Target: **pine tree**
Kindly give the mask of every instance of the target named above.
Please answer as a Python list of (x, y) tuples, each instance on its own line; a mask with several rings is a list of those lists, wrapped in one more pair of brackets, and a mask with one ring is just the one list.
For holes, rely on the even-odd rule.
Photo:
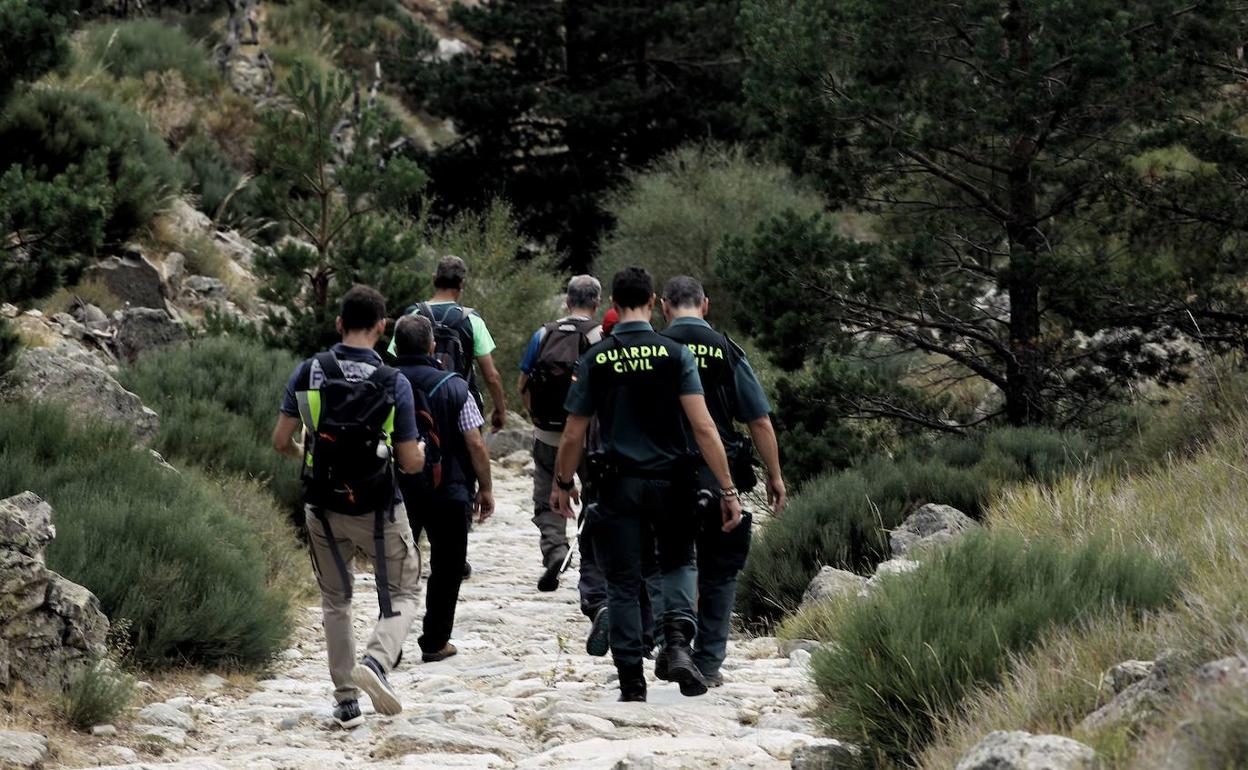
[(876, 215), (878, 242), (853, 244), (814, 219), (780, 218), (730, 250), (725, 278), (746, 295), (739, 304), (753, 325), (796, 364), (822, 351), (845, 352), (871, 340), (873, 353), (913, 354), (914, 375), (944, 391), (970, 380), (989, 385), (997, 396), (961, 414), (888, 393), (884, 383), (841, 382), (839, 391), (857, 415), (884, 415), (952, 431), (998, 417), (1014, 424), (1083, 422), (1142, 378), (1165, 382), (1181, 377), (1192, 356), (1187, 340), (1243, 346), (1244, 335), (1244, 185), (1248, 145), (1235, 128), (1240, 112), (1225, 93), (1248, 76), (1236, 53), (1246, 15), (1225, 2), (1082, 0), (744, 0), (743, 18), (753, 62), (747, 89), (754, 104), (772, 119), (781, 152), (801, 171), (817, 177), (835, 204)]
[(587, 264), (609, 219), (600, 205), (601, 194), (619, 181), (626, 170), (638, 168), (690, 139), (736, 139), (744, 133), (740, 85), (742, 67), (736, 31), (737, 0), (541, 0), (533, 2), (501, 0), (476, 7), (456, 6), (452, 19), (481, 44), (480, 50), (440, 60), (432, 36), (414, 23), (409, 24), (388, 71), (395, 72), (411, 103), (429, 113), (452, 120), (457, 137), (427, 160), (437, 200), (448, 209), (481, 208), (500, 195), (514, 204), (530, 237), (555, 237), (577, 265)]

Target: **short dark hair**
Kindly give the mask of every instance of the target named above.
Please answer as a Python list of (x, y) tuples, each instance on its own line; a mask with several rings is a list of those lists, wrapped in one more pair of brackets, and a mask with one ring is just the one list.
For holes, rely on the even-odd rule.
[(386, 305), (384, 296), (374, 288), (356, 283), (345, 293), (342, 299), (340, 314), (344, 331), (368, 330), (386, 318)]
[(689, 276), (678, 276), (669, 280), (664, 288), (663, 295), (664, 300), (673, 308), (700, 308), (706, 297), (702, 284), (694, 278)]
[(640, 267), (626, 267), (615, 274), (612, 281), (612, 301), (622, 309), (633, 309), (645, 306), (650, 300), (654, 293), (653, 278), (648, 271)]
[(467, 276), (467, 266), (462, 258), (452, 255), (446, 255), (440, 259), (435, 270), (434, 285), (436, 289), (462, 289)]
[(422, 315), (407, 315), (399, 320), (395, 329), (395, 336), (396, 352), (400, 356), (427, 355), (430, 351), (433, 339), (433, 330), (431, 322)]

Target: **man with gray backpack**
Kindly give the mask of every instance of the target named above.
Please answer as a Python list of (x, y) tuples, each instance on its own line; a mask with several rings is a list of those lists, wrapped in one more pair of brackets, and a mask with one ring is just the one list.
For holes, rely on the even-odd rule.
[(559, 574), (569, 550), (565, 519), (552, 510), (549, 504), (556, 456), (567, 414), (564, 405), (578, 359), (589, 347), (602, 339), (602, 330), (596, 318), (601, 299), (601, 283), (591, 275), (577, 275), (569, 281), (566, 294), (567, 315), (534, 331), (521, 363), (518, 386), (535, 427), (533, 448), (534, 468), (534, 523), (539, 529), (543, 568), (537, 587), (542, 591), (554, 591), (559, 586)]

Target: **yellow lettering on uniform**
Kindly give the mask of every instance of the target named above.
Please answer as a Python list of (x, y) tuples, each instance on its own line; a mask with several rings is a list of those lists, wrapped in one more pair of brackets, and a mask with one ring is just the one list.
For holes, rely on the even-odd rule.
[(595, 362), (599, 365), (606, 363), (607, 359), (607, 354), (600, 351), (596, 356)]
[(613, 370), (617, 373), (625, 373), (624, 364), (625, 363), (617, 361), (617, 362), (613, 363)]
[(660, 347), (658, 353), (658, 357), (671, 357), (666, 347)]

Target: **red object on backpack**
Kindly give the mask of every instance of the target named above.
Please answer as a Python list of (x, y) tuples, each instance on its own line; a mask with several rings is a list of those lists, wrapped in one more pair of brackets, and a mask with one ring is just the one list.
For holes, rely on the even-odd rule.
[(619, 320), (619, 315), (616, 309), (612, 307), (605, 314), (601, 325), (602, 327), (602, 332), (604, 336), (610, 334), (613, 327)]

